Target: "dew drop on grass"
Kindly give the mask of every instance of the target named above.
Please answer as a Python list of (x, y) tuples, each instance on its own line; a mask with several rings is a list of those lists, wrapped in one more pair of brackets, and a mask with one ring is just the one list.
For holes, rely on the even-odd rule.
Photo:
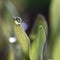
[(22, 19), (19, 17), (13, 17), (15, 21), (16, 26), (17, 25), (20, 25), (22, 23)]
[(17, 39), (15, 38), (17, 37), (10, 37), (9, 40), (10, 43), (15, 43)]

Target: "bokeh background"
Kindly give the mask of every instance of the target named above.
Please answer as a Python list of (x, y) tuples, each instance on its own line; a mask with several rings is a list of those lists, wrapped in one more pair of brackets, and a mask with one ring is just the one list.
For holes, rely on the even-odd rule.
[[(5, 10), (5, 6), (4, 8), (5, 4), (4, 6), (5, 2), (6, 4), (10, 4), (7, 2), (10, 2), (12, 6), (13, 5), (14, 6), (13, 9), (15, 8), (19, 14), (19, 15), (22, 19), (23, 21), (27, 23), (28, 27), (27, 31), (28, 29), (27, 34), (29, 34), (34, 23), (35, 19), (38, 14), (41, 14), (45, 17), (48, 24), (49, 26), (49, 8), (51, 1), (52, 0), (15, 0), (17, 1), (13, 0), (0, 0), (0, 5), (2, 9), (0, 9), (1, 14), (0, 12), (1, 15), (4, 14)], [(11, 6), (8, 7), (13, 8)], [(29, 31), (29, 32), (28, 33), (28, 31)]]
[[(52, 53), (54, 41), (58, 36), (59, 35), (60, 37), (59, 33), (60, 27), (59, 29), (60, 24), (60, 20), (58, 19), (60, 19), (59, 8), (60, 1), (58, 0), (59, 1), (56, 0), (54, 4), (51, 4), (54, 2), (50, 0), (0, 0), (0, 60), (7, 60), (9, 44), (8, 41), (5, 40), (7, 39), (9, 35), (8, 31), (9, 32), (10, 32), (13, 37), (14, 32), (12, 29), (13, 29), (13, 23), (12, 19), (15, 15), (16, 17), (19, 16), (22, 20), (22, 26), (29, 37), (30, 39), (30, 36), (29, 36), (34, 25), (36, 18), (39, 14), (44, 16), (45, 17), (45, 21), (47, 22), (48, 31), (47, 29), (47, 37), (46, 44), (44, 48), (45, 49), (44, 52), (45, 50), (44, 60), (49, 60), (46, 58), (50, 58), (51, 56), (50, 52), (51, 53)], [(17, 45), (13, 44), (14, 50), (15, 48), (15, 46)], [(33, 42), (32, 40), (31, 43)], [(60, 49), (56, 50), (57, 51)], [(58, 56), (57, 53), (56, 55)], [(55, 3), (55, 7), (54, 5)], [(11, 33), (12, 31), (13, 33)], [(7, 36), (7, 38), (5, 37)], [(16, 57), (15, 59), (17, 59)], [(10, 31), (11, 29), (11, 32)], [(5, 33), (6, 32), (8, 33)], [(60, 39), (59, 40), (60, 42)], [(51, 48), (48, 48), (49, 47)]]

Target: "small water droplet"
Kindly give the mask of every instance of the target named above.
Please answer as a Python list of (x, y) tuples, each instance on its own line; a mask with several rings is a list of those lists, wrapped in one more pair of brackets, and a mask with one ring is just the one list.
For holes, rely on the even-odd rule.
[(15, 38), (17, 37), (10, 37), (9, 40), (10, 43), (15, 43), (17, 39)]
[(24, 29), (26, 31), (28, 27), (28, 25), (24, 22), (22, 22), (21, 25)]
[(19, 17), (14, 17), (15, 22), (18, 26), (19, 25), (22, 23), (22, 19)]

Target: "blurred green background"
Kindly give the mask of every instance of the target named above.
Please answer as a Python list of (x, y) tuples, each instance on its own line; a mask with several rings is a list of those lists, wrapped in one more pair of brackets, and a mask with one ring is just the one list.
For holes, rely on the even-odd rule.
[[(58, 0), (51, 0), (53, 1), (49, 0), (0, 0), (0, 60), (38, 60), (36, 59), (41, 60), (42, 57), (42, 60), (50, 60), (48, 59), (55, 60), (60, 60), (60, 56), (59, 58), (60, 54), (60, 1)], [(15, 25), (13, 17), (20, 17), (22, 20), (21, 26), (19, 26)], [(42, 56), (41, 54), (42, 51)], [(42, 24), (42, 28), (41, 26)], [(42, 49), (43, 47), (43, 51)]]

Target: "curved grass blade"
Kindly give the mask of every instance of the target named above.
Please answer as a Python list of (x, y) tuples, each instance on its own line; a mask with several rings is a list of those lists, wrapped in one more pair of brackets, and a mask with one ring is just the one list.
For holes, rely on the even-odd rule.
[(38, 15), (36, 19), (35, 23), (32, 29), (30, 36), (31, 40), (35, 40), (36, 38), (39, 26), (42, 25), (44, 27), (46, 35), (48, 31), (46, 30), (48, 30), (47, 25), (47, 23), (45, 19), (42, 15)]
[(30, 50), (29, 54), (30, 52), (29, 56), (30, 54), (30, 59), (33, 60), (41, 60), (42, 58), (42, 56), (43, 52), (42, 54), (43, 50), (43, 46), (46, 40), (46, 34), (43, 26), (39, 26), (39, 27), (36, 39), (34, 40), (31, 46)]

